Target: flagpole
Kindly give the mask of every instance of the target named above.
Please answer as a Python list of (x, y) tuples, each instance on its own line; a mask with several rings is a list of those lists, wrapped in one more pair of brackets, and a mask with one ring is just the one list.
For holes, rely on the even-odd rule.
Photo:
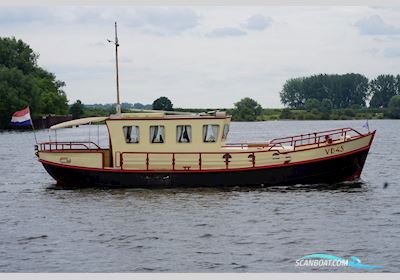
[[(38, 143), (36, 135), (35, 129), (32, 118), (31, 117), (30, 123), (31, 121), (31, 126), (33, 130), (35, 141), (37, 145)], [(30, 114), (30, 109), (28, 105), (29, 116)]]
[(368, 118), (362, 127), (368, 129), (368, 133), (370, 133), (369, 121)]

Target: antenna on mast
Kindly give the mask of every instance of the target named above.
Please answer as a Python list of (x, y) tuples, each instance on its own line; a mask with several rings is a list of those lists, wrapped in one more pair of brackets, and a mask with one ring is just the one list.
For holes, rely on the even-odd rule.
[(121, 114), (121, 109), (119, 91), (119, 75), (118, 56), (118, 48), (119, 46), (117, 34), (117, 22), (115, 22), (115, 41), (114, 41), (107, 39), (107, 41), (114, 44), (115, 46), (116, 67), (116, 81), (117, 99), (116, 110), (116, 114), (119, 115)]

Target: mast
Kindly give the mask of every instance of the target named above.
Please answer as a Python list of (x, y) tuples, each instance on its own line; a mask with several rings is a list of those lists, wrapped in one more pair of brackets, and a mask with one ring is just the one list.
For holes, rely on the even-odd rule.
[(108, 40), (108, 42), (110, 42), (114, 44), (115, 46), (115, 50), (116, 68), (116, 87), (117, 97), (116, 110), (116, 114), (119, 115), (121, 114), (120, 96), (119, 93), (119, 74), (118, 55), (118, 48), (119, 46), (117, 34), (117, 22), (115, 22), (115, 41)]

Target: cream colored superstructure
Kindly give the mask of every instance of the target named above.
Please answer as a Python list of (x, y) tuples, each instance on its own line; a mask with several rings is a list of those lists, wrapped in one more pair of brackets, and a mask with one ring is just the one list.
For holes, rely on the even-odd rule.
[[(224, 114), (217, 116), (180, 116), (174, 115), (170, 116), (158, 113), (151, 114), (123, 114), (122, 118), (108, 119), (106, 123), (109, 131), (113, 157), (114, 161), (114, 166), (121, 166), (120, 157), (121, 153), (138, 152), (152, 153), (163, 152), (169, 153), (190, 152), (200, 153), (209, 152), (220, 152), (222, 147), (225, 143), (222, 137), (224, 125), (230, 125), (230, 118)], [(176, 141), (177, 125), (191, 125), (191, 139), (190, 143), (180, 143)], [(140, 135), (139, 138), (139, 143), (126, 143), (123, 128), (125, 126), (138, 126)], [(218, 134), (215, 142), (203, 142), (203, 125), (219, 125)], [(150, 126), (157, 126), (159, 125), (164, 126), (165, 139), (164, 143), (151, 143)], [(152, 155), (153, 159), (149, 162), (156, 162), (171, 161), (170, 156), (160, 155)], [(135, 161), (140, 161), (144, 154), (141, 155), (135, 154)], [(160, 164), (153, 164), (155, 168), (166, 168), (162, 163)], [(190, 157), (182, 155), (177, 157), (187, 160), (192, 160)]]
[[(181, 152), (196, 151), (200, 152), (213, 151), (217, 151), (221, 146), (225, 144), (222, 138), (223, 129), (224, 125), (230, 123), (230, 118), (220, 118), (210, 117), (206, 118), (202, 117), (197, 118), (193, 118), (174, 116), (175, 117), (164, 116), (166, 117), (154, 118), (136, 118), (108, 119), (106, 122), (109, 132), (112, 146), (114, 152), (131, 152), (138, 151), (161, 152)], [(219, 129), (216, 142), (208, 143), (203, 142), (202, 132), (203, 126), (208, 124), (215, 125), (219, 125)], [(180, 143), (176, 141), (177, 125), (190, 125), (192, 132), (192, 138), (190, 143)], [(123, 131), (123, 126), (139, 126), (140, 138), (139, 143), (126, 143)], [(165, 139), (164, 143), (151, 143), (150, 138), (150, 126), (156, 126), (161, 125), (165, 127)]]

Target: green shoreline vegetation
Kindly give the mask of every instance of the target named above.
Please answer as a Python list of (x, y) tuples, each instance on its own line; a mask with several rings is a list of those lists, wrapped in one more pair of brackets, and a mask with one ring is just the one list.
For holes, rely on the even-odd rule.
[(0, 128), (4, 128), (8, 126), (13, 113), (29, 105), (32, 119), (43, 115), (52, 114), (64, 115), (68, 113), (68, 101), (65, 93), (63, 90), (65, 83), (56, 79), (55, 75), (40, 67), (37, 63), (39, 55), (32, 50), (29, 46), (21, 40), (17, 40), (14, 38), (4, 38), (0, 37)]
[[(152, 109), (159, 110), (197, 113), (218, 110), (226, 110), (232, 117), (233, 121), (301, 120), (336, 120), (359, 119), (381, 119), (385, 118), (400, 119), (400, 75), (380, 75), (370, 81), (364, 75), (353, 73), (346, 74), (321, 74), (304, 77), (293, 78), (286, 81), (280, 93), (281, 103), (286, 107), (274, 109), (263, 108), (256, 100), (246, 97), (235, 103), (233, 108), (174, 108), (171, 100), (164, 96), (157, 99), (152, 104), (130, 103), (121, 103), (122, 112), (132, 112), (139, 109), (144, 110)], [(69, 106), (67, 97), (63, 89), (65, 85), (64, 81), (57, 80), (54, 74), (44, 69), (37, 64), (39, 54), (33, 51), (27, 43), (14, 38), (0, 37), (0, 129), (8, 127), (12, 114), (17, 111), (29, 105), (32, 118), (36, 118), (46, 115), (62, 115), (71, 114), (73, 118), (92, 116), (105, 116), (115, 113), (115, 104), (99, 104), (85, 105), (79, 100)]]

